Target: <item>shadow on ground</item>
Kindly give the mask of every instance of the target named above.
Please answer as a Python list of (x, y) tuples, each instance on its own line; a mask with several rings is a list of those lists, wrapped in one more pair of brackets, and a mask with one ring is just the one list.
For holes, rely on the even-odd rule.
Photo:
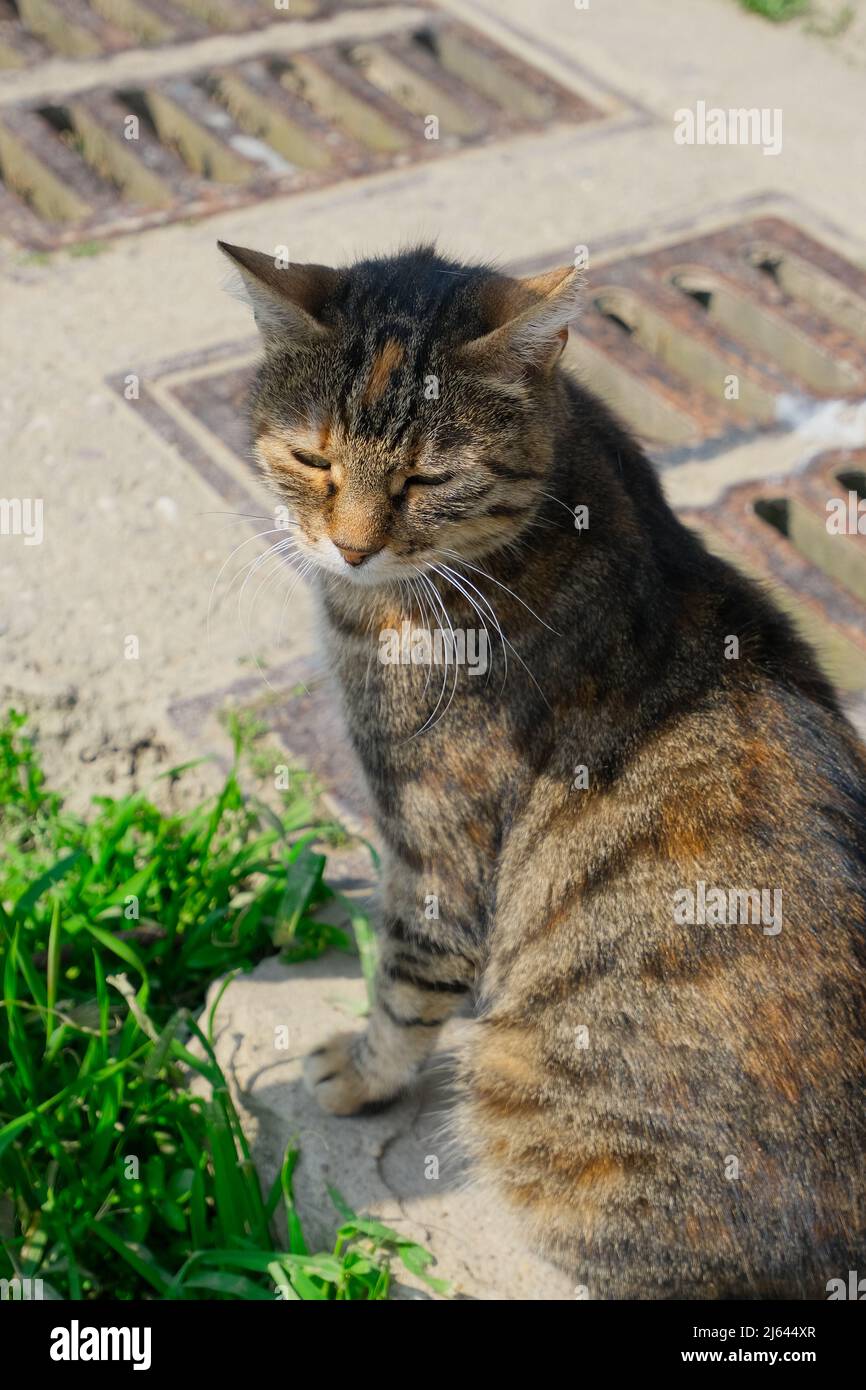
[[(474, 1180), (449, 1128), (453, 1105), (453, 1060), (472, 1019), (455, 1019), (443, 1033), (443, 1048), (427, 1068), (417, 1089), (381, 1114), (356, 1118), (338, 1118), (323, 1114), (302, 1085), (302, 1058), (333, 1032), (361, 1027), (365, 990), (356, 958), (332, 952), (319, 960), (289, 966), (274, 956), (232, 983), (220, 1002), (215, 1025), (217, 1055), (228, 1077), (264, 1184), (272, 1182), (289, 1143), (297, 1143), (302, 1153), (295, 1181), (297, 1202), (311, 1248), (329, 1248), (339, 1221), (327, 1190), (334, 1185), (354, 1210), (375, 1216), (433, 1251), (438, 1261), (435, 1273), (451, 1281), (456, 1298), (539, 1300), (573, 1298), (572, 1282), (530, 1252), (497, 1200)], [(418, 1298), (426, 1291), (413, 1277), (400, 1278), (397, 1297)]]

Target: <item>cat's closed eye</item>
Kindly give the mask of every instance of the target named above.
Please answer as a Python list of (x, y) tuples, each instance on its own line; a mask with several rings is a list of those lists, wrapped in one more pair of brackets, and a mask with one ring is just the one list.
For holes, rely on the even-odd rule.
[(301, 450), (294, 449), (292, 452), (295, 459), (305, 466), (324, 471), (330, 470), (331, 465), (329, 461), (321, 456)]
[(444, 484), (452, 480), (454, 475), (451, 473), (439, 475), (433, 475), (413, 474), (403, 479), (401, 487), (395, 495), (399, 497), (405, 497), (413, 486), (431, 487)]

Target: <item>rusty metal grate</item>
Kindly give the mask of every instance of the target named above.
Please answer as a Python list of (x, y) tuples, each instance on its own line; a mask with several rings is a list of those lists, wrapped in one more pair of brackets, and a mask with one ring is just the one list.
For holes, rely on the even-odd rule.
[(0, 0), (0, 71), (35, 65), (52, 58), (92, 59), (139, 46), (155, 47), (222, 34), (236, 34), (280, 23), (295, 23), (328, 17), (336, 10), (368, 7), (382, 0), (290, 0), (278, 7), (273, 0)]
[(567, 358), (649, 445), (661, 466), (724, 450), (764, 432), (788, 430), (807, 417), (810, 409), (830, 399), (854, 400), (866, 397), (866, 274), (783, 219), (766, 216), (641, 256), (619, 259), (593, 272), (585, 314), (575, 323)]
[(35, 248), (47, 248), (223, 210), (390, 167), (415, 163), (469, 146), (562, 121), (576, 123), (599, 118), (603, 112), (470, 28), (441, 17), (426, 17), (413, 28), (363, 41), (334, 42), (217, 67), (196, 68), (136, 86), (98, 87), (43, 104), (25, 103), (0, 108), (0, 215), (15, 238)]
[(854, 704), (861, 726), (866, 717), (866, 458), (866, 449), (822, 451), (803, 471), (768, 481), (731, 487), (710, 507), (680, 512), (682, 519), (702, 533), (708, 545), (757, 579), (770, 584), (776, 596), (815, 647), (835, 684)]

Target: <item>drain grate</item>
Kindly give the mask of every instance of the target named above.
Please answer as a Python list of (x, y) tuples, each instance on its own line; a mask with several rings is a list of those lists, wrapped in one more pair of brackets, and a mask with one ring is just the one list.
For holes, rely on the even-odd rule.
[(866, 396), (866, 274), (785, 220), (767, 216), (640, 256), (618, 260), (595, 272), (586, 310), (575, 326), (567, 351), (569, 364), (604, 396), (639, 435), (652, 445), (655, 458), (662, 465), (724, 450), (759, 433), (793, 428), (827, 400), (855, 401)]
[[(207, 214), (397, 165), (404, 165), (556, 122), (578, 123), (600, 118), (603, 112), (464, 25), (439, 17), (426, 18), (413, 28), (362, 42), (335, 42), (217, 67), (197, 68), (137, 86), (84, 90), (51, 105), (23, 104), (0, 108), (0, 175), (3, 185), (0, 212), (13, 237), (39, 249)], [(210, 0), (196, 0), (195, 9), (210, 13)]]
[(337, 10), (369, 7), (381, 0), (287, 0), (278, 6), (274, 0), (0, 0), (0, 70), (31, 66), (52, 58), (91, 59), (138, 46), (157, 46), (225, 34), (245, 32), (280, 23), (294, 23), (329, 17)]
[(818, 650), (824, 666), (841, 692), (860, 701), (860, 716), (866, 714), (866, 449), (823, 451), (803, 471), (772, 482), (749, 483), (729, 489), (712, 507), (681, 512), (682, 519), (702, 533), (710, 547), (761, 581), (770, 583), (776, 596)]

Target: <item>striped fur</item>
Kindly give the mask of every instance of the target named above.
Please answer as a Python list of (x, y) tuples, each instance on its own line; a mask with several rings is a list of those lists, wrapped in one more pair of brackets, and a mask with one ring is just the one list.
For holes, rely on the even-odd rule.
[[(384, 846), (382, 947), (376, 1007), (364, 1034), (334, 1039), (308, 1061), (308, 1083), (326, 1110), (350, 1115), (399, 1095), (436, 1045), (439, 1026), (472, 992), (478, 1015), (461, 1070), (460, 1134), (540, 1246), (596, 1298), (825, 1298), (826, 1283), (864, 1261), (864, 926), (866, 922), (866, 761), (810, 652), (763, 593), (705, 550), (671, 513), (646, 458), (603, 407), (555, 366), (576, 287), (565, 271), (523, 283), (422, 250), (336, 272), (302, 274), (303, 304), (291, 283), (266, 280), (253, 252), (230, 251), (264, 308), (266, 353), (251, 406), (260, 459), (297, 519), (299, 551), (320, 561), (317, 583), (349, 733), (364, 767)], [(463, 666), (383, 665), (377, 656), (379, 633), (445, 619), (456, 628), (489, 627), (493, 662), (485, 678)], [(782, 931), (770, 936), (759, 924), (683, 926), (674, 919), (674, 895), (701, 883), (781, 892)], [(376, 552), (356, 573), (341, 562), (337, 543)], [(588, 525), (574, 526), (574, 508), (588, 507)]]

